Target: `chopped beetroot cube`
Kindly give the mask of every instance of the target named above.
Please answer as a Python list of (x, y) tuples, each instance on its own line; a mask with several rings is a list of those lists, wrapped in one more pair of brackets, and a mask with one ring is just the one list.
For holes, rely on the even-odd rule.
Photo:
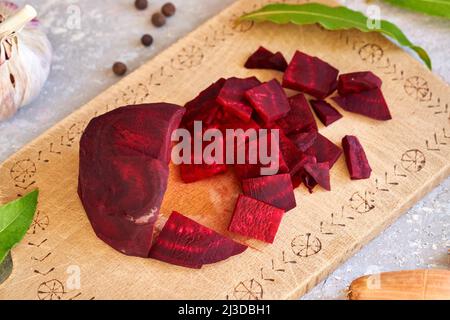
[(279, 148), (283, 157), (284, 160), (290, 171), (291, 170), (292, 170), (298, 162), (299, 158), (301, 157), (303, 153), (299, 149), (294, 142), (289, 139), (282, 131), (280, 131), (280, 135)]
[(364, 150), (357, 137), (353, 136), (347, 136), (343, 138), (342, 143), (345, 154), (347, 166), (352, 180), (366, 179), (370, 178), (372, 170), (369, 163)]
[(388, 120), (392, 119), (388, 106), (382, 93), (380, 89), (374, 89), (357, 93), (349, 94), (344, 96), (334, 97), (333, 100), (346, 111), (355, 113), (359, 114), (378, 120)]
[(326, 101), (320, 100), (312, 100), (311, 103), (313, 109), (320, 120), (325, 126), (328, 126), (340, 119), (342, 118), (342, 115), (334, 108), (328, 103)]
[(290, 174), (281, 174), (273, 176), (267, 176), (258, 178), (242, 180), (242, 186), (244, 195), (271, 205), (284, 210), (288, 211), (296, 207), (296, 202)]
[[(271, 164), (263, 164), (259, 156), (259, 151), (260, 145), (258, 139), (257, 143), (246, 142), (246, 160), (244, 164), (235, 164), (234, 168), (237, 176), (240, 181), (242, 181), (245, 179), (256, 178), (262, 176), (261, 171), (262, 168), (269, 168)], [(278, 158), (274, 158), (278, 163), (278, 171), (274, 174), (288, 173), (289, 169), (283, 157), (281, 149), (278, 153)], [(250, 163), (250, 154), (257, 155), (257, 164)], [(268, 150), (269, 150), (268, 154), (272, 159), (272, 155), (270, 153), (272, 140), (269, 140)]]
[(245, 121), (249, 121), (251, 117), (253, 110), (245, 98), (245, 92), (251, 89), (260, 85), (261, 83), (258, 79), (254, 77), (244, 79), (234, 78), (227, 79), (220, 92), (217, 98), (217, 102), (224, 107), (225, 111), (229, 112), (235, 115), (241, 119)]
[(358, 72), (340, 75), (338, 82), (338, 91), (340, 95), (345, 95), (353, 93), (358, 93), (369, 90), (374, 89), (380, 89), (382, 85), (382, 80), (370, 71), (365, 72)]
[(155, 242), (150, 252), (150, 258), (156, 259), (164, 262), (189, 268), (199, 269), (204, 265), (220, 262), (245, 251), (247, 247), (221, 235), (210, 229), (184, 216), (177, 212), (173, 212)]
[(303, 94), (298, 94), (288, 99), (289, 103), (291, 107), (291, 111), (283, 118), (277, 121), (277, 125), (283, 130), (286, 135), (289, 135), (300, 132), (308, 132), (313, 130), (317, 131), (318, 129), (315, 118), (307, 101)]
[(194, 99), (186, 104), (185, 107), (188, 113), (194, 110), (201, 108), (204, 103), (208, 101), (215, 100), (219, 94), (224, 85), (226, 81), (224, 78), (223, 77), (204, 90)]
[(271, 69), (280, 71), (284, 72), (286, 69), (288, 64), (282, 53), (278, 52), (275, 54), (263, 47), (261, 47), (250, 56), (245, 65), (246, 68), (251, 69)]
[(304, 168), (305, 170), (314, 180), (316, 182), (325, 189), (329, 191), (331, 190), (330, 179), (330, 169), (328, 165), (328, 163), (317, 163), (315, 164), (307, 163)]
[(312, 130), (308, 132), (303, 132), (294, 134), (289, 137), (291, 140), (301, 152), (305, 152), (308, 149), (314, 144), (316, 139), (318, 135), (318, 131)]
[(318, 99), (323, 99), (333, 93), (337, 87), (337, 79), (339, 71), (331, 65), (316, 57), (313, 57), (301, 52), (297, 51), (289, 65), (284, 75), (283, 82), (283, 87), (307, 93)]
[(316, 157), (318, 163), (325, 163), (325, 162), (329, 164), (329, 168), (331, 169), (342, 154), (342, 150), (332, 142), (328, 139), (319, 133), (318, 133), (317, 137), (312, 147), (306, 150), (306, 154)]
[(180, 171), (181, 179), (186, 183), (191, 183), (203, 180), (223, 173), (227, 172), (227, 165), (223, 164), (210, 164), (212, 165), (204, 164), (180, 164)]
[(128, 255), (147, 257), (152, 243), (153, 230), (167, 186), (172, 132), (178, 127), (185, 110), (179, 106), (167, 104), (149, 104), (119, 108), (91, 120), (83, 134), (80, 143), (80, 159), (78, 193), (89, 220), (97, 236), (115, 249)]
[(214, 100), (208, 100), (202, 104), (202, 106), (198, 109), (191, 109), (191, 112), (188, 111), (183, 118), (181, 126), (189, 130), (189, 131), (193, 131), (195, 121), (200, 121), (204, 129), (208, 129), (218, 127), (221, 120), (223, 111), (221, 106)]
[(242, 195), (240, 195), (235, 208), (233, 218), (229, 228), (230, 231), (245, 236), (260, 240), (269, 243), (273, 243), (285, 211), (252, 198)]
[(267, 123), (271, 123), (287, 115), (290, 110), (290, 107), (287, 96), (278, 81), (274, 79), (274, 80), (268, 82), (247, 91), (245, 95), (248, 100), (252, 105), (262, 119)]

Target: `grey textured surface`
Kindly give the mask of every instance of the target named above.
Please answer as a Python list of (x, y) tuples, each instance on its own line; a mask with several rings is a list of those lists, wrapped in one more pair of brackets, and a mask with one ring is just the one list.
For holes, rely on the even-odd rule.
[[(149, 23), (151, 14), (159, 9), (164, 1), (150, 0), (150, 7), (145, 11), (136, 11), (131, 0), (19, 0), (18, 4), (30, 3), (37, 8), (54, 47), (54, 62), (50, 78), (41, 95), (32, 105), (21, 110), (14, 118), (0, 124), (0, 163), (24, 145), (81, 106), (118, 80), (109, 69), (116, 60), (124, 61), (133, 70), (233, 2), (235, 0), (172, 0), (179, 7), (176, 16), (169, 19), (167, 26), (157, 30)], [(315, 288), (303, 299), (333, 299), (345, 297), (344, 290), (351, 280), (366, 273), (401, 269), (449, 267), (446, 246), (450, 245), (449, 235), (450, 225), (450, 178), (413, 208), (385, 232), (332, 274), (327, 280)], [(434, 72), (450, 83), (450, 65), (448, 61), (448, 49), (450, 45), (450, 21), (409, 12), (381, 4), (382, 17), (398, 24), (413, 41), (427, 49), (434, 63)], [(156, 43), (150, 48), (144, 48), (139, 41), (143, 33), (152, 33)], [(367, 6), (363, 0), (347, 0), (342, 2), (353, 8), (365, 11)], [(76, 26), (79, 11), (80, 25)]]

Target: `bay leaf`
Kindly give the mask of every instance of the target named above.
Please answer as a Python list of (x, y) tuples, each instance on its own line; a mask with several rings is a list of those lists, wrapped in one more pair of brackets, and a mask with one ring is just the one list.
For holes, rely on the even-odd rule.
[(262, 22), (267, 21), (278, 24), (284, 24), (291, 23), (299, 25), (314, 24), (319, 24), (329, 30), (340, 30), (357, 29), (363, 32), (378, 32), (396, 41), (401, 45), (405, 46), (415, 51), (418, 55), (431, 70), (432, 66), (431, 60), (426, 51), (422, 48), (413, 44), (399, 28), (394, 24), (385, 20), (380, 20), (379, 28), (371, 28), (370, 19), (362, 13), (342, 6), (336, 7), (331, 7), (323, 4), (315, 3), (309, 3), (297, 5), (280, 3), (281, 4), (269, 4), (260, 9), (242, 16), (239, 21), (246, 21)]

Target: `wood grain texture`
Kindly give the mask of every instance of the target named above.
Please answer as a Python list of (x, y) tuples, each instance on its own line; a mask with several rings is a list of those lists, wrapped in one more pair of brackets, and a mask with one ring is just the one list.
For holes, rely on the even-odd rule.
[[(0, 204), (40, 187), (39, 211), (26, 239), (13, 252), (15, 268), (11, 277), (0, 288), (0, 298), (29, 299), (146, 299), (292, 299), (300, 297), (389, 225), (410, 207), (450, 174), (450, 93), (448, 86), (407, 53), (379, 35), (353, 31), (331, 32), (316, 26), (280, 26), (248, 23), (236, 26), (233, 19), (269, 1), (241, 0), (174, 45), (42, 135), (0, 166)], [(344, 135), (357, 134), (365, 148), (374, 172), (371, 180), (350, 182), (344, 159), (340, 159), (332, 173), (332, 193), (319, 190), (310, 196), (301, 188), (296, 191), (298, 207), (287, 214), (274, 244), (269, 246), (254, 242), (248, 242), (254, 247), (242, 255), (197, 271), (169, 265), (148, 259), (134, 258), (121, 255), (96, 238), (76, 193), (78, 170), (78, 143), (84, 128), (91, 118), (120, 106), (134, 103), (166, 101), (183, 105), (201, 90), (220, 77), (257, 75), (262, 81), (281, 76), (269, 71), (246, 70), (243, 65), (247, 57), (260, 45), (284, 52), (289, 59), (297, 49), (321, 57), (343, 71), (371, 70), (383, 78), (385, 94), (395, 120), (388, 122), (378, 122), (343, 111), (345, 118), (320, 132), (338, 144)], [(236, 179), (231, 174), (190, 185), (181, 184), (177, 168), (172, 167), (168, 191), (161, 210), (163, 214), (160, 225), (172, 210), (183, 212), (197, 221), (225, 234), (239, 190)], [(81, 278), (81, 288), (73, 288), (73, 277), (79, 270)]]

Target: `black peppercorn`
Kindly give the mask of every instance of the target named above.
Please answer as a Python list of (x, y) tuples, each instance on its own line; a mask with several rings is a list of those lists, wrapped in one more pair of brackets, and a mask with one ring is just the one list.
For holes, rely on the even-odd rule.
[(141, 41), (142, 44), (147, 47), (151, 46), (153, 43), (153, 37), (151, 36), (152, 35), (146, 34), (142, 36)]
[(114, 73), (118, 76), (124, 76), (127, 71), (127, 67), (124, 63), (120, 62), (116, 62), (115, 64), (114, 62), (113, 69), (112, 67)]
[(161, 27), (165, 25), (166, 21), (166, 19), (164, 15), (158, 12), (158, 13), (153, 14), (151, 20), (154, 26), (157, 27)]
[(148, 5), (148, 1), (146, 0), (136, 0), (135, 3), (135, 7), (139, 10), (143, 10), (147, 9)]
[(174, 15), (176, 11), (176, 8), (174, 4), (169, 2), (169, 3), (164, 4), (162, 8), (162, 12), (166, 17), (170, 17)]

